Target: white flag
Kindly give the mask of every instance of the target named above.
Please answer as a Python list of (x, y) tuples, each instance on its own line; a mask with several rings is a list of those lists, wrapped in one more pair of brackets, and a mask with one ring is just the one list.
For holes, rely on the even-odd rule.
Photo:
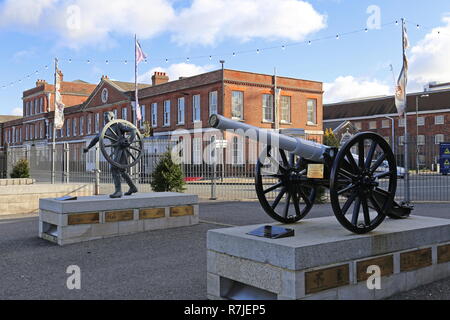
[(60, 92), (61, 86), (61, 73), (59, 69), (56, 69), (55, 84), (55, 102), (54, 121), (54, 125), (55, 129), (61, 129), (64, 125), (64, 107), (65, 107), (62, 101), (62, 97)]
[(407, 82), (408, 64), (408, 60), (406, 54), (406, 50), (409, 46), (409, 42), (406, 27), (403, 22), (403, 31), (402, 29), (403, 37), (403, 66), (400, 73), (398, 80), (397, 79), (397, 84), (395, 92), (395, 103), (399, 116), (402, 117), (405, 115), (406, 109), (406, 102), (407, 97), (406, 92)]

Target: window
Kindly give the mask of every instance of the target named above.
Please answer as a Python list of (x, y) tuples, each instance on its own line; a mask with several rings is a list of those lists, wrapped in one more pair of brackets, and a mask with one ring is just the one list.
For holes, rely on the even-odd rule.
[(317, 100), (315, 99), (308, 99), (307, 102), (307, 124), (317, 124)]
[(290, 112), (291, 104), (291, 97), (289, 96), (281, 96), (280, 101), (281, 107), (280, 105), (281, 116), (280, 121), (283, 123), (290, 123), (291, 121), (290, 116), (291, 110)]
[(145, 109), (146, 109), (144, 104), (140, 106), (141, 110), (141, 120), (139, 122), (141, 128), (145, 127), (144, 126), (144, 124), (146, 116)]
[(73, 121), (72, 129), (73, 127), (73, 135), (74, 137), (78, 135), (77, 130), (77, 118), (73, 118), (72, 122)]
[(88, 114), (87, 119), (87, 134), (91, 134), (92, 124), (92, 114)]
[(151, 108), (151, 121), (152, 127), (157, 127), (157, 103), (152, 103)]
[(43, 99), (41, 96), (40, 101), (40, 105), (39, 110), (40, 108), (40, 113), (43, 113), (44, 112), (43, 107)]
[(241, 91), (232, 91), (232, 118), (239, 120), (243, 120), (243, 92)]
[(217, 91), (214, 91), (209, 93), (209, 113), (210, 115), (219, 113), (218, 112), (217, 103)]
[(185, 114), (185, 99), (184, 97), (180, 97), (179, 99), (178, 97), (178, 104), (177, 111), (178, 109), (177, 116), (177, 124), (184, 124)]
[(165, 102), (164, 100), (164, 116), (163, 125), (166, 126), (170, 126), (170, 100), (166, 100)]
[(122, 108), (122, 119), (124, 120), (128, 120), (128, 111), (127, 107), (123, 107), (125, 108)]
[(390, 143), (390, 139), (392, 139), (388, 136), (385, 136), (383, 137), (386, 142)]
[(202, 164), (202, 138), (193, 138), (193, 164)]
[(44, 124), (42, 121), (39, 125), (39, 135), (41, 139), (44, 138)]
[(82, 116), (79, 121), (80, 121), (80, 128), (79, 135), (82, 136), (84, 135), (84, 117)]
[(26, 140), (29, 140), (29, 127), (27, 124), (25, 127), (25, 136)]
[(417, 120), (417, 125), (420, 126), (424, 126), (425, 124), (425, 118), (423, 117), (418, 117)]
[(418, 135), (417, 138), (417, 145), (425, 145), (425, 136), (423, 135)]
[(383, 120), (382, 121), (382, 128), (390, 128), (391, 120), (387, 119)]
[(403, 136), (399, 136), (399, 145), (402, 146), (403, 146), (405, 141), (405, 137)]
[(34, 126), (34, 138), (37, 139), (39, 138), (39, 123), (36, 123)]
[(438, 134), (436, 135), (435, 136), (435, 144), (439, 144), (444, 142), (444, 135), (442, 134)]
[(370, 121), (369, 124), (369, 129), (376, 129), (377, 127), (377, 122), (375, 121)]
[(193, 98), (193, 122), (200, 121), (200, 117), (201, 113), (200, 108), (201, 108), (200, 101), (200, 95), (194, 95)]
[(242, 139), (241, 139), (238, 137), (233, 137), (232, 144), (232, 158), (233, 164), (243, 164), (243, 148)]
[(38, 114), (39, 112), (38, 99), (35, 99), (34, 102), (34, 114)]
[(357, 130), (362, 130), (362, 123), (360, 122), (355, 122), (354, 125)]
[(100, 115), (101, 114), (97, 113), (95, 115), (95, 132), (98, 133), (99, 131), (99, 127), (100, 119), (99, 121)]
[(66, 137), (70, 137), (71, 128), (70, 126), (71, 122), (70, 120), (66, 120)]
[(435, 116), (435, 125), (440, 125), (444, 124), (445, 121), (444, 116), (440, 115), (442, 116)]
[(273, 122), (273, 95), (269, 94), (263, 94), (262, 99), (262, 107), (263, 117), (263, 121), (268, 122)]
[(400, 118), (399, 121), (399, 127), (405, 127), (405, 118)]

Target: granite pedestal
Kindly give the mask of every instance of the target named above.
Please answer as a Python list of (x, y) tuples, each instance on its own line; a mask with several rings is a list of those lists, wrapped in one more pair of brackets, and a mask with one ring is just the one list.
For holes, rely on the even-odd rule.
[(352, 234), (341, 226), (334, 217), (308, 219), (293, 225), (271, 224), (295, 229), (295, 236), (281, 239), (269, 239), (246, 234), (262, 225), (257, 225), (210, 230), (207, 237), (207, 293), (209, 299), (381, 299), (450, 276), (450, 220), (415, 216), (402, 220), (387, 219), (374, 231), (365, 235)]
[(79, 197), (75, 200), (40, 199), (39, 224), (39, 237), (53, 242), (62, 245), (123, 235), (153, 230), (188, 226), (198, 224), (199, 218), (198, 197), (194, 195), (178, 193), (167, 192), (163, 193), (140, 193), (116, 199), (112, 199), (107, 195)]

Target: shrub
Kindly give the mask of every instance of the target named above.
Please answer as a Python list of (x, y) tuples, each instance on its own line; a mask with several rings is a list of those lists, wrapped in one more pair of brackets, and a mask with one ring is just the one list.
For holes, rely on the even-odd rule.
[(25, 159), (21, 159), (14, 165), (12, 173), (10, 174), (11, 178), (28, 178), (30, 177), (29, 170), (29, 165), (27, 160)]
[(183, 173), (180, 166), (174, 163), (171, 156), (171, 154), (168, 150), (163, 156), (152, 174), (151, 186), (154, 192), (183, 192), (185, 189), (185, 183)]

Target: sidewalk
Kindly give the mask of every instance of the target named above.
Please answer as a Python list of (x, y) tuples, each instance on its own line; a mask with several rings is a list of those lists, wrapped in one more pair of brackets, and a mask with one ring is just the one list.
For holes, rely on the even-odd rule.
[[(37, 217), (14, 217), (0, 219), (0, 299), (144, 299), (191, 300), (206, 299), (206, 231), (222, 227), (263, 223), (274, 221), (264, 213), (258, 202), (217, 202), (207, 201), (200, 204), (200, 225), (189, 227), (155, 231), (59, 247), (37, 238), (38, 226)], [(450, 299), (450, 278), (391, 298), (395, 299)], [(445, 218), (450, 218), (450, 213), (447, 204), (418, 204), (414, 214)], [(79, 265), (82, 275), (81, 290), (68, 290), (66, 286), (67, 277), (66, 268), (71, 265)], [(332, 214), (330, 205), (315, 205), (308, 218), (320, 217)]]

